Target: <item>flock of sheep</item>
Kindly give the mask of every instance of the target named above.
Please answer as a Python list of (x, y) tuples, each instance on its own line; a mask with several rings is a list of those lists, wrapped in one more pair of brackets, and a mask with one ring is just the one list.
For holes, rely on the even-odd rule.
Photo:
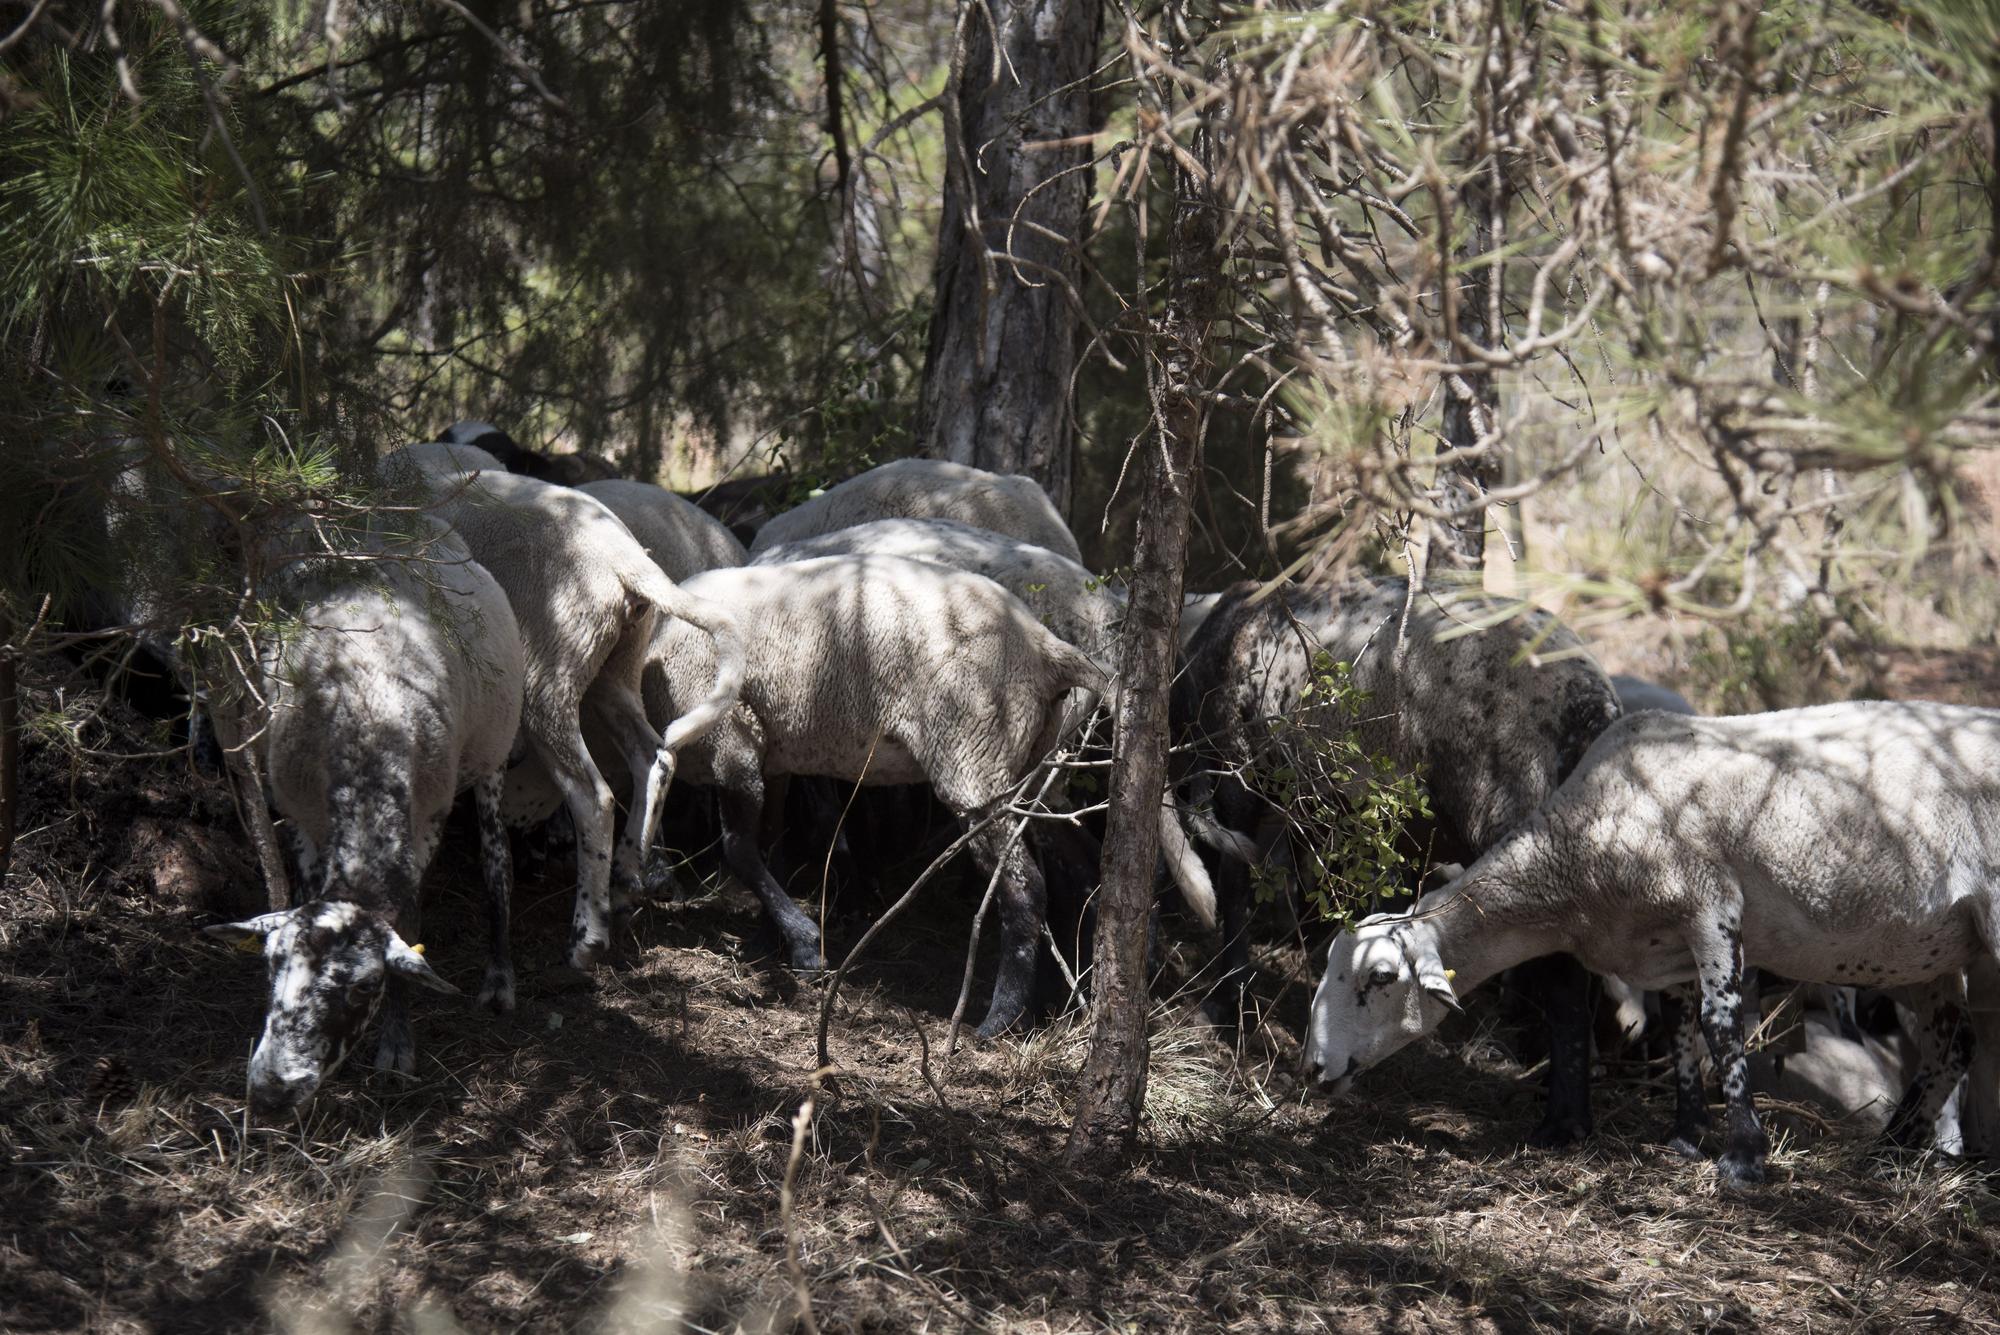
[[(1028, 1017), (1048, 895), (1036, 837), (980, 818), (1017, 796), (1116, 683), (1121, 598), (1082, 565), (1075, 540), (1034, 482), (934, 461), (906, 460), (866, 472), (765, 523), (748, 550), (718, 520), (662, 488), (616, 479), (569, 487), (508, 471), (510, 440), (480, 423), (383, 458), (380, 477), (425, 499), (425, 526), (377, 538), (359, 580), (352, 561), (295, 560), (273, 591), (302, 629), (272, 640), (259, 665), (257, 714), (211, 705), (220, 739), (256, 762), (300, 878), (292, 907), (208, 929), (265, 957), (268, 1007), (249, 1075), (253, 1104), (267, 1113), (300, 1108), (382, 1011), (376, 1064), (413, 1070), (408, 990), (453, 991), (421, 946), (419, 885), (456, 796), (473, 792), (492, 924), (481, 1003), (511, 1008), (509, 832), (566, 809), (576, 834), (577, 887), (568, 957), (580, 969), (605, 959), (616, 914), (633, 900), (674, 778), (717, 791), (724, 865), (758, 897), (795, 968), (823, 966), (819, 928), (769, 871), (763, 839), (789, 778), (927, 786), (971, 830), (970, 848), (999, 891), (1002, 957), (981, 1034), (995, 1035)], [(1548, 613), (1508, 615), (1484, 597), (1367, 578), (1323, 590), (1238, 588), (1188, 599), (1173, 709), (1179, 749), (1160, 813), (1163, 859), (1195, 917), (1221, 933), (1219, 1001), (1226, 1012), (1246, 980), (1251, 869), (1283, 854), (1283, 818), (1257, 780), (1322, 722), (1299, 705), (1328, 659), (1348, 664), (1368, 706), (1333, 723), (1426, 785), (1429, 854), (1464, 867), (1403, 912), (1373, 915), (1334, 939), (1312, 1007), (1305, 1058), (1317, 1083), (1335, 1090), (1440, 1023), (1473, 987), (1506, 969), (1542, 1002), (1550, 1020), (1549, 1110), (1534, 1139), (1560, 1144), (1590, 1131), (1591, 971), (1615, 980), (1636, 1015), (1638, 990), (1686, 988), (1676, 1039), (1676, 1145), (1694, 1155), (1706, 1114), (1696, 1033), (1704, 1036), (1726, 1098), (1725, 1181), (1759, 1179), (1767, 1144), (1753, 1108), (1745, 1036), (1756, 1010), (1753, 965), (1804, 982), (1887, 990), (1915, 1007), (1922, 1060), (1896, 1114), (1898, 1135), (1926, 1135), (1970, 1060), (1961, 1013), (1965, 971), (1988, 968), (2000, 943), (2000, 713), (1930, 704), (1850, 704), (1727, 719), (1697, 719), (1669, 694), (1613, 682)], [(1042, 794), (1061, 805), (1060, 769)]]

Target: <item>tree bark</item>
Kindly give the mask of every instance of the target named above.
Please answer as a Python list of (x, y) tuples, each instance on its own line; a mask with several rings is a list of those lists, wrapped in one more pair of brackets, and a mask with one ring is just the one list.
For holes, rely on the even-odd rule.
[(19, 786), (19, 738), (17, 657), (9, 641), (13, 630), (12, 619), (0, 611), (0, 884), (11, 867), (11, 854), (15, 837)]
[(1142, 492), (1128, 608), (1121, 639), (1122, 669), (1117, 697), (1111, 789), (1094, 955), (1093, 1033), (1065, 1158), (1075, 1168), (1110, 1166), (1131, 1150), (1142, 1111), (1148, 1060), (1145, 955), (1157, 855), (1161, 792), (1167, 777), (1168, 699), (1174, 670), (1192, 498), (1200, 467), (1203, 392), (1208, 380), (1210, 328), (1221, 279), (1215, 209), (1191, 178), (1182, 174), (1170, 248), (1169, 297), (1148, 356), (1158, 352), (1164, 364), (1154, 372), (1156, 433), (1139, 444)]
[[(1446, 327), (1456, 330), (1460, 344), (1490, 346), (1499, 337), (1502, 282), (1498, 269), (1480, 262), (1497, 249), (1504, 224), (1508, 190), (1502, 157), (1504, 125), (1499, 95), (1513, 64), (1513, 50), (1502, 4), (1495, 0), (1488, 14), (1488, 51), (1476, 89), (1479, 134), (1471, 156), (1471, 170), (1459, 193), (1459, 207), (1468, 224), (1468, 233), (1453, 255), (1453, 273), (1447, 277), (1446, 298), (1451, 306)], [(1457, 373), (1446, 383), (1441, 432), (1445, 450), (1470, 450), (1493, 429), (1497, 416), (1499, 393), (1492, 371), (1483, 369)], [(1482, 505), (1437, 526), (1430, 548), (1431, 564), (1474, 572), (1483, 570), (1486, 534), (1486, 510)], [(1454, 509), (1470, 507), (1503, 481), (1504, 461), (1497, 451), (1440, 467), (1436, 484), (1441, 504)], [(1458, 362), (1469, 361), (1462, 346), (1454, 346), (1449, 355)]]
[(1101, 0), (965, 0), (965, 44), (954, 71), (957, 86), (948, 101), (946, 177), (931, 322), (916, 433), (924, 452), (934, 457), (1034, 477), (1068, 516), (1076, 445), (1068, 396), (1077, 358), (1082, 235), (1092, 181), (1086, 137), (1092, 129), (1090, 78), (1099, 47)]

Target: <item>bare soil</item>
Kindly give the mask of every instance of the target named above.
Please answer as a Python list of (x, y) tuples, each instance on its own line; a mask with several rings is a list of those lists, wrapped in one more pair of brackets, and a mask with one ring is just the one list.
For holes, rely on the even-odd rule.
[[(301, 1122), (264, 1127), (243, 1119), (242, 1072), (261, 1009), (261, 970), (197, 932), (259, 894), (222, 789), (175, 759), (70, 759), (42, 739), (28, 747), (25, 834), (0, 899), (0, 1327), (8, 1331), (802, 1330), (801, 1295), (819, 1330), (1211, 1331), (1619, 1329), (2000, 1330), (2000, 1198), (1978, 1170), (1928, 1158), (1884, 1158), (1794, 1110), (1764, 1188), (1734, 1194), (1656, 1145), (1670, 1099), (1660, 1069), (1612, 1062), (1597, 1089), (1598, 1135), (1576, 1151), (1524, 1150), (1540, 1078), (1511, 1056), (1515, 1030), (1491, 1002), (1387, 1066), (1343, 1105), (1301, 1100), (1292, 1074), (1309, 973), (1301, 947), (1273, 938), (1260, 952), (1267, 1022), (1234, 1048), (1192, 1022), (1185, 997), (1161, 1004), (1144, 1142), (1127, 1174), (1079, 1180), (1057, 1166), (1084, 1037), (1074, 1016), (945, 1058), (975, 888), (946, 883), (891, 929), (851, 978), (831, 1033), (839, 1087), (819, 1089), (801, 1138), (790, 1227), (781, 1202), (799, 1108), (813, 1090), (820, 987), (760, 958), (755, 903), (697, 858), (683, 900), (643, 910), (619, 966), (583, 978), (560, 964), (570, 897), (564, 866), (523, 880), (517, 900), (518, 1012), (495, 1020), (462, 999), (430, 999), (416, 1015), (420, 1075), (405, 1085), (357, 1068), (335, 1075)], [(470, 991), (481, 968), (476, 862), (462, 830), (449, 838), (430, 879), (428, 957)], [(144, 750), (141, 727), (111, 706), (83, 739), (109, 751)], [(877, 906), (861, 902), (830, 920), (829, 945), (842, 952)], [(1169, 920), (1177, 964), (1199, 960), (1193, 934)], [(29, 704), (51, 709), (43, 678)]]

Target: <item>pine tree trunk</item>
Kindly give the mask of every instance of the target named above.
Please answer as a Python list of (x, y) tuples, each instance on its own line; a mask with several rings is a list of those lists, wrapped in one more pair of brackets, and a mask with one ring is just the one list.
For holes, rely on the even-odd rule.
[(1189, 177), (1182, 176), (1171, 244), (1169, 294), (1152, 350), (1160, 354), (1158, 432), (1139, 445), (1142, 492), (1130, 596), (1121, 642), (1122, 673), (1117, 698), (1110, 800), (1094, 953), (1093, 1034), (1065, 1159), (1075, 1168), (1107, 1166), (1122, 1158), (1134, 1141), (1143, 1104), (1148, 1058), (1147, 1032), (1146, 939), (1153, 894), (1161, 792), (1167, 776), (1168, 700), (1175, 665), (1192, 496), (1200, 465), (1200, 438), (1212, 311), (1221, 282), (1215, 210)]
[(11, 854), (15, 836), (19, 785), (19, 738), (17, 658), (8, 642), (12, 634), (12, 621), (4, 613), (0, 613), (0, 884), (11, 866)]
[[(1442, 425), (1444, 449), (1456, 450), (1473, 448), (1495, 420), (1499, 398), (1492, 374), (1483, 370), (1462, 372), (1446, 387)], [(1430, 550), (1431, 564), (1475, 572), (1483, 569), (1487, 515), (1482, 505), (1438, 526)], [(1501, 483), (1503, 462), (1497, 453), (1455, 463), (1439, 469), (1438, 488), (1441, 504), (1456, 509), (1468, 508)], [(1464, 340), (1484, 346), (1491, 341), (1489, 310), (1493, 295), (1492, 269), (1482, 267), (1457, 273), (1457, 327)], [(1492, 249), (1496, 202), (1483, 172), (1464, 188), (1460, 199), (1472, 225), (1469, 236), (1456, 257), (1459, 266), (1478, 259)], [(1464, 361), (1463, 352), (1453, 351), (1454, 360)]]
[[(1101, 0), (991, 0), (965, 15), (966, 47), (946, 129), (947, 172), (928, 348), (916, 437), (929, 456), (1035, 477), (1067, 516), (1076, 448), (1069, 402), (1070, 376), (1077, 362), (1082, 233), (1092, 180), (1089, 146), (1078, 141), (1092, 130), (1090, 79), (1100, 40)], [(1001, 57), (996, 71), (994, 36), (987, 13), (998, 26)]]
[[(1517, 56), (1503, 5), (1494, 0), (1485, 15), (1487, 43), (1475, 89), (1479, 134), (1471, 150), (1470, 172), (1460, 189), (1458, 203), (1469, 230), (1453, 257), (1453, 271), (1446, 281), (1451, 320), (1463, 344), (1491, 347), (1501, 340), (1501, 269), (1483, 261), (1502, 247), (1509, 190), (1504, 160), (1509, 110), (1501, 101)], [(1429, 553), (1432, 564), (1474, 572), (1483, 570), (1487, 515), (1479, 500), (1502, 484), (1505, 462), (1497, 450), (1484, 456), (1454, 462), (1440, 468), (1436, 486), (1441, 504), (1463, 512), (1458, 518), (1436, 526)], [(1446, 385), (1441, 433), (1445, 450), (1469, 450), (1494, 429), (1500, 396), (1492, 371), (1477, 369), (1454, 374)], [(1449, 353), (1455, 362), (1470, 361), (1462, 345)]]

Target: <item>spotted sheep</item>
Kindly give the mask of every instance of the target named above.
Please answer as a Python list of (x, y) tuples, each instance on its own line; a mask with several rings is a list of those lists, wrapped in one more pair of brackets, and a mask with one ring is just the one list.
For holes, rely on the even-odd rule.
[(374, 1064), (407, 1075), (415, 1070), (407, 997), (410, 986), (455, 993), (422, 954), (419, 888), (454, 796), (469, 786), (475, 795), (489, 913), (489, 957), (479, 1001), (501, 1012), (514, 1006), (514, 976), (507, 942), (512, 868), (500, 808), (505, 761), (520, 718), (525, 668), (518, 626), (500, 587), (454, 537), (435, 527), (414, 540), (380, 544), (365, 563), (296, 565), (283, 575), (297, 630), (268, 638), (258, 665), (258, 690), (268, 703), (268, 720), (234, 707), (215, 711), (225, 743), (256, 748), (271, 802), (285, 822), (301, 875), (295, 907), (205, 929), (211, 935), (261, 952), (270, 975), (265, 1022), (248, 1070), (251, 1101), (263, 1113), (281, 1113), (302, 1106), (354, 1048), (377, 1009), (387, 1004)]
[(1336, 1090), (1439, 1023), (1464, 993), (1511, 964), (1554, 950), (1571, 951), (1593, 969), (1650, 989), (1698, 981), (1700, 1026), (1724, 1087), (1727, 1129), (1719, 1172), (1732, 1185), (1762, 1180), (1768, 1144), (1753, 1107), (1744, 1048), (1744, 969), (1755, 964), (1803, 981), (1893, 987), (1928, 984), (1994, 958), (2000, 943), (2000, 903), (1991, 876), (2000, 859), (2000, 711), (1917, 702), (1857, 702), (1713, 720), (1641, 712), (1608, 728), (1550, 802), (1446, 886), (1402, 913), (1373, 916), (1334, 940), (1312, 1007), (1306, 1059), (1319, 1084)]
[[(1416, 594), (1399, 578), (1360, 578), (1323, 588), (1283, 588), (1265, 596), (1251, 583), (1189, 601), (1200, 628), (1187, 640), (1173, 696), (1173, 720), (1198, 834), (1220, 852), (1215, 888), (1223, 920), (1223, 1006), (1238, 997), (1248, 972), (1249, 867), (1262, 860), (1283, 819), (1256, 779), (1285, 765), (1307, 772), (1295, 749), (1298, 728), (1351, 730), (1366, 754), (1388, 757), (1399, 774), (1417, 774), (1428, 793), (1435, 829), (1416, 832), (1419, 848), (1437, 862), (1469, 862), (1519, 825), (1548, 797), (1620, 711), (1611, 684), (1571, 632), (1552, 616), (1473, 593), (1426, 589)], [(1550, 1026), (1549, 1107), (1529, 1139), (1544, 1146), (1572, 1142), (1590, 1133), (1588, 978), (1572, 959), (1541, 963), (1520, 981), (1546, 1005)], [(1352, 684), (1368, 696), (1358, 718), (1300, 706), (1319, 654), (1352, 665)]]
[(948, 519), (1016, 537), (1081, 563), (1081, 552), (1075, 538), (1040, 485), (1023, 475), (1004, 475), (943, 460), (907, 458), (879, 466), (844, 481), (765, 523), (748, 548), (757, 557), (772, 547), (877, 520), (894, 517)]
[[(526, 658), (522, 726), (527, 756), (510, 770), (503, 812), (512, 826), (544, 819), (550, 810), (529, 810), (551, 786), (568, 808), (578, 839), (578, 880), (569, 955), (573, 967), (586, 968), (602, 959), (610, 948), (613, 884), (624, 898), (637, 894), (644, 859), (674, 767), (674, 752), (715, 725), (734, 703), (743, 675), (742, 638), (730, 610), (689, 594), (669, 580), (610, 509), (582, 492), (491, 469), (458, 446), (430, 441), (394, 452), (381, 464), (385, 480), (422, 483), (437, 515), (447, 520), (502, 587), (519, 625)], [(639, 679), (656, 628), (668, 618), (696, 627), (712, 641), (711, 676), (680, 699), (681, 710), (657, 722), (648, 719)], [(586, 718), (609, 738), (608, 759), (624, 767), (636, 798), (613, 857), (614, 795), (583, 739)]]
[[(753, 892), (785, 942), (793, 968), (823, 968), (819, 928), (772, 877), (756, 840), (770, 781), (781, 776), (817, 776), (872, 785), (928, 783), (954, 815), (971, 824), (1009, 794), (1060, 741), (1069, 722), (1064, 703), (1072, 690), (1102, 691), (1106, 679), (1086, 655), (1054, 635), (1001, 587), (981, 576), (896, 557), (834, 556), (795, 563), (708, 571), (686, 581), (687, 592), (734, 608), (743, 628), (749, 664), (738, 703), (721, 724), (680, 753), (680, 777), (718, 789), (723, 827), (722, 856), (729, 871)], [(1028, 1008), (1046, 905), (1044, 882), (1006, 821), (996, 821), (969, 845), (983, 871), (998, 874), (1002, 940), (999, 973), (980, 1034), (991, 1037), (1017, 1022)], [(643, 680), (651, 717), (669, 717), (696, 698), (715, 671), (712, 643), (674, 622), (661, 630)], [(553, 793), (544, 793), (540, 806), (553, 810)]]

